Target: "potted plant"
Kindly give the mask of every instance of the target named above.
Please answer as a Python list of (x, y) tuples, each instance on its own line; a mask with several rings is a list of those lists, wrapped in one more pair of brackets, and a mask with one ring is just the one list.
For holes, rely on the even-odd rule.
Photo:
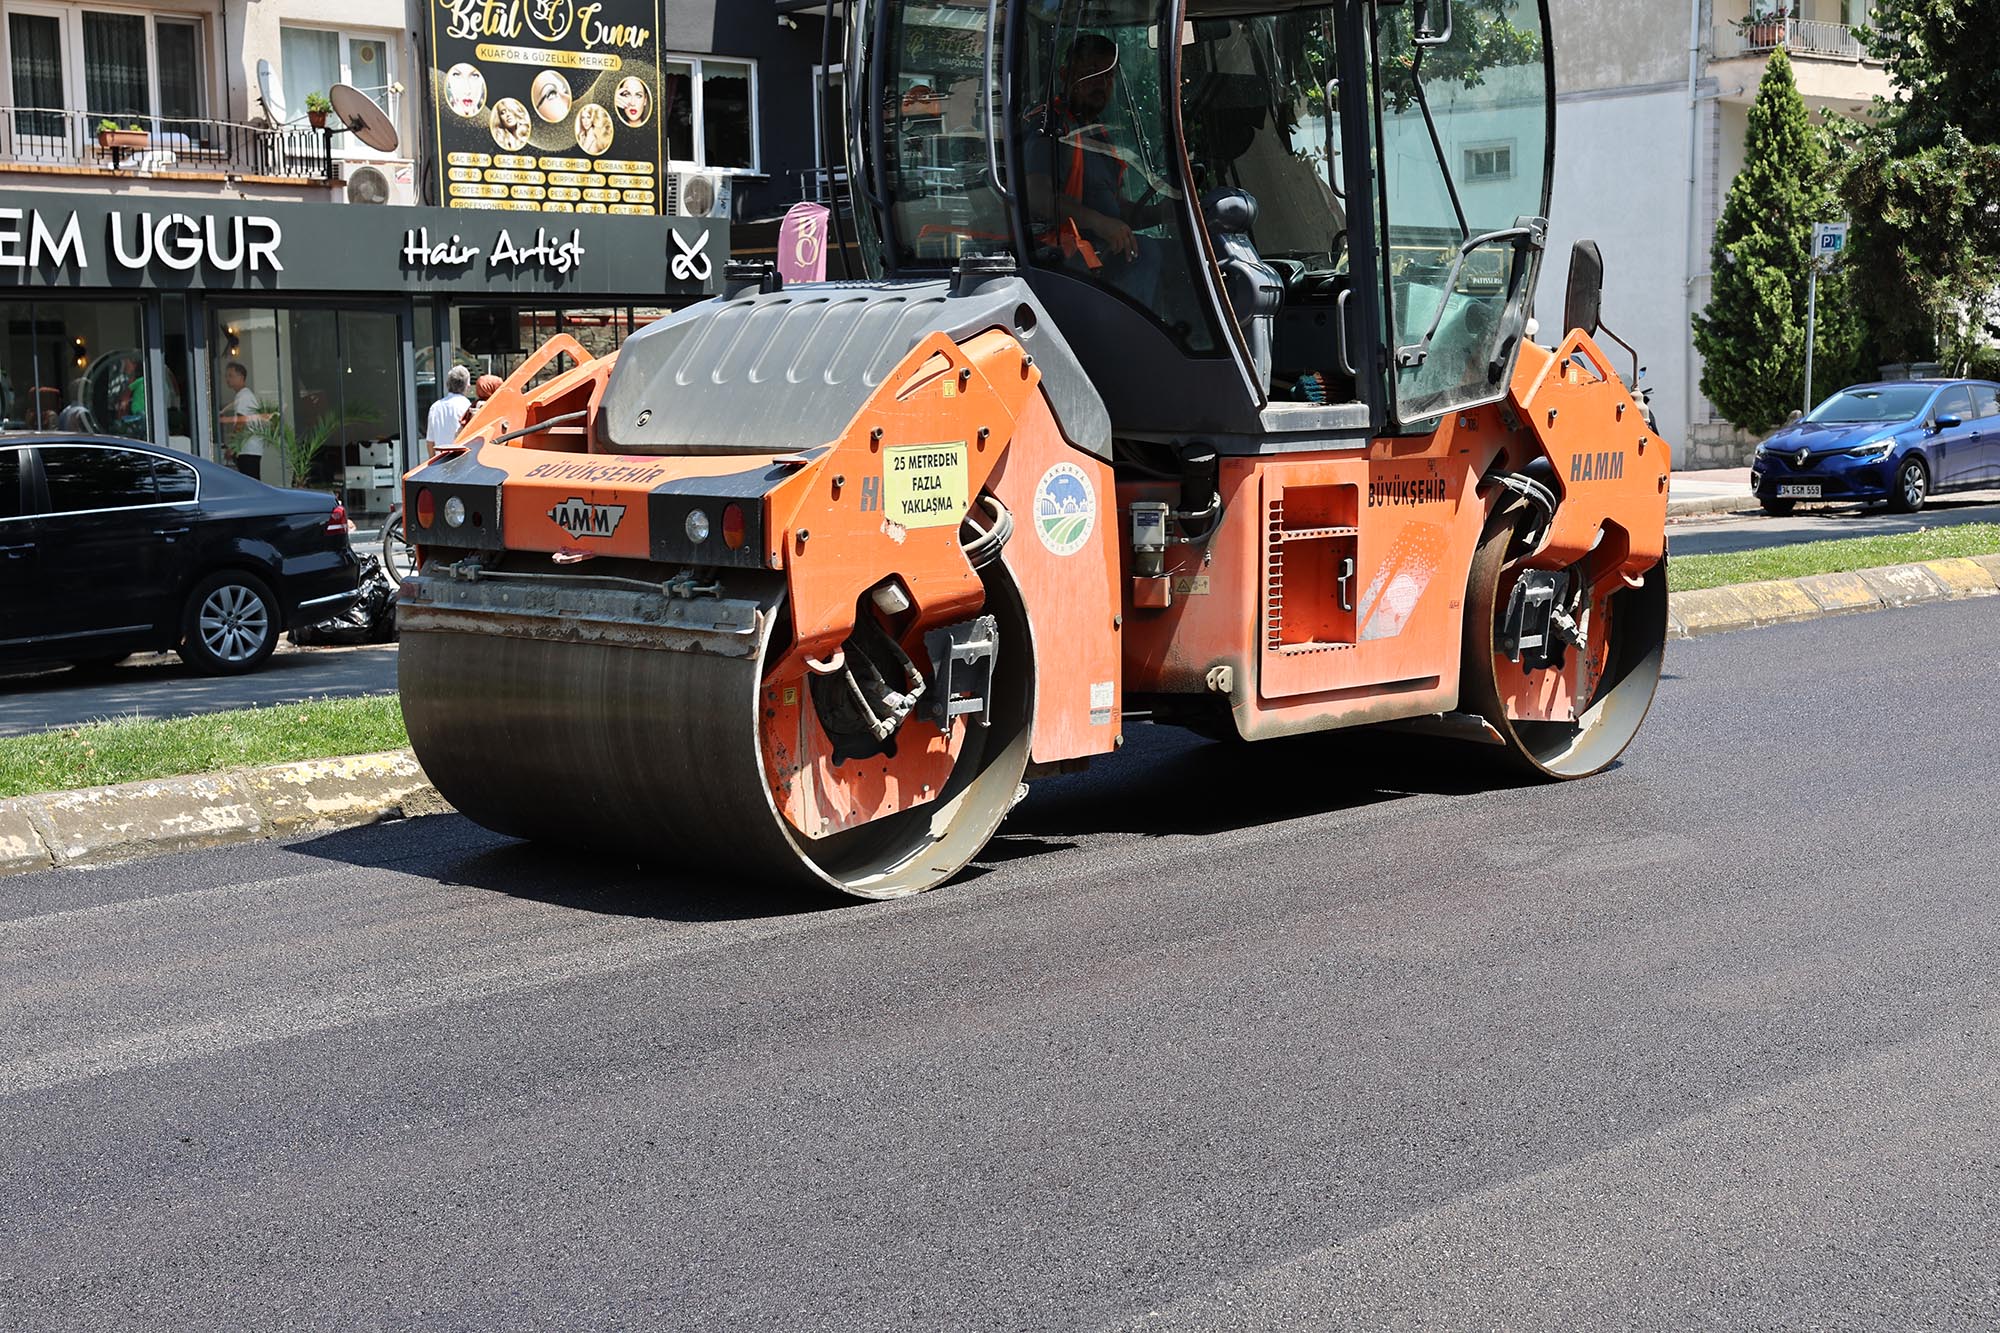
[(1753, 51), (1772, 50), (1785, 43), (1787, 14), (1778, 10), (1759, 10), (1754, 8), (1751, 12), (1734, 25), (1748, 48)]
[(324, 129), (328, 116), (332, 109), (330, 99), (323, 93), (316, 92), (307, 94), (305, 101), (308, 123), (315, 129)]
[(107, 118), (99, 121), (96, 128), (98, 146), (105, 150), (145, 150), (149, 145), (149, 136), (141, 124), (133, 121), (122, 126), (115, 121)]

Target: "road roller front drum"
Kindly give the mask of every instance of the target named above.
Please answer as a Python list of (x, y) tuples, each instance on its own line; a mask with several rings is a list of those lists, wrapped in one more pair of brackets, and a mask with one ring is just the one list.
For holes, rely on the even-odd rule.
[[(463, 585), (411, 589), (399, 672), (411, 745), (441, 794), (469, 818), (504, 834), (629, 855), (673, 877), (698, 874), (752, 890), (786, 885), (827, 888), (862, 898), (895, 898), (934, 887), (961, 870), (987, 842), (1015, 801), (1027, 763), (1034, 673), (1025, 613), (1002, 564), (982, 571), (988, 600), (984, 615), (941, 642), (960, 647), (987, 638), (986, 672), (958, 657), (982, 691), (955, 713), (947, 700), (917, 700), (873, 746), (838, 722), (830, 736), (813, 694), (853, 689), (854, 677), (789, 652), (782, 582), (770, 576), (725, 574), (710, 612), (699, 597), (669, 626), (663, 609), (634, 597), (629, 616), (611, 614), (585, 596), (589, 581), (553, 585), (564, 614), (537, 619), (505, 578), (489, 579), (479, 607)], [(747, 639), (690, 630), (704, 614), (726, 627), (750, 619)], [(937, 669), (923, 662), (926, 693)], [(880, 695), (868, 711), (880, 722)]]

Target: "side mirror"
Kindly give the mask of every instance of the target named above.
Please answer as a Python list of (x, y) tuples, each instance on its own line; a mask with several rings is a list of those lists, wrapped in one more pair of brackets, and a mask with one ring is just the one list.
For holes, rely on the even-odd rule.
[(1579, 330), (1594, 337), (1601, 327), (1601, 307), (1604, 266), (1600, 248), (1594, 241), (1585, 240), (1576, 242), (1573, 248), (1565, 303), (1564, 330)]
[(1788, 416), (1786, 423), (1788, 426), (1796, 423), (1803, 419), (1804, 415), (1803, 409), (1793, 409)]
[(1938, 430), (1946, 430), (1955, 429), (1963, 425), (1962, 418), (1956, 415), (1945, 414), (1934, 418), (1933, 427)]

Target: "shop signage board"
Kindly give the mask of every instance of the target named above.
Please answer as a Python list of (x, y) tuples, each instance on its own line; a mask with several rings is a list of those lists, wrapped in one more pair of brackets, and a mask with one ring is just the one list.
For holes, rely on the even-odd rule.
[(727, 223), (723, 220), (509, 212), (471, 213), (455, 209), (128, 197), (117, 200), (36, 192), (0, 192), (0, 287), (115, 288), (289, 292), (397, 292), (508, 296), (700, 296), (719, 291), (719, 256), (729, 254)]
[(624, 215), (658, 214), (662, 208), (661, 169), (665, 112), (662, 95), (659, 0), (528, 0), (504, 5), (493, 0), (429, 0), (430, 85), (440, 178), (437, 199), (453, 208)]

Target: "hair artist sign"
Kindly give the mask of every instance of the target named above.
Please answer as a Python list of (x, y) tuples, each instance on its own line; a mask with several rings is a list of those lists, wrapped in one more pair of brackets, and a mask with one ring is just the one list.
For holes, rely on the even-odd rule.
[(0, 288), (256, 291), (388, 296), (428, 292), (507, 296), (706, 295), (718, 289), (713, 265), (675, 262), (689, 253), (728, 253), (727, 223), (703, 218), (542, 216), (533, 222), (495, 217), (489, 227), (470, 225), (465, 211), (439, 208), (164, 198), (141, 201), (80, 198), (26, 191), (0, 191)]

